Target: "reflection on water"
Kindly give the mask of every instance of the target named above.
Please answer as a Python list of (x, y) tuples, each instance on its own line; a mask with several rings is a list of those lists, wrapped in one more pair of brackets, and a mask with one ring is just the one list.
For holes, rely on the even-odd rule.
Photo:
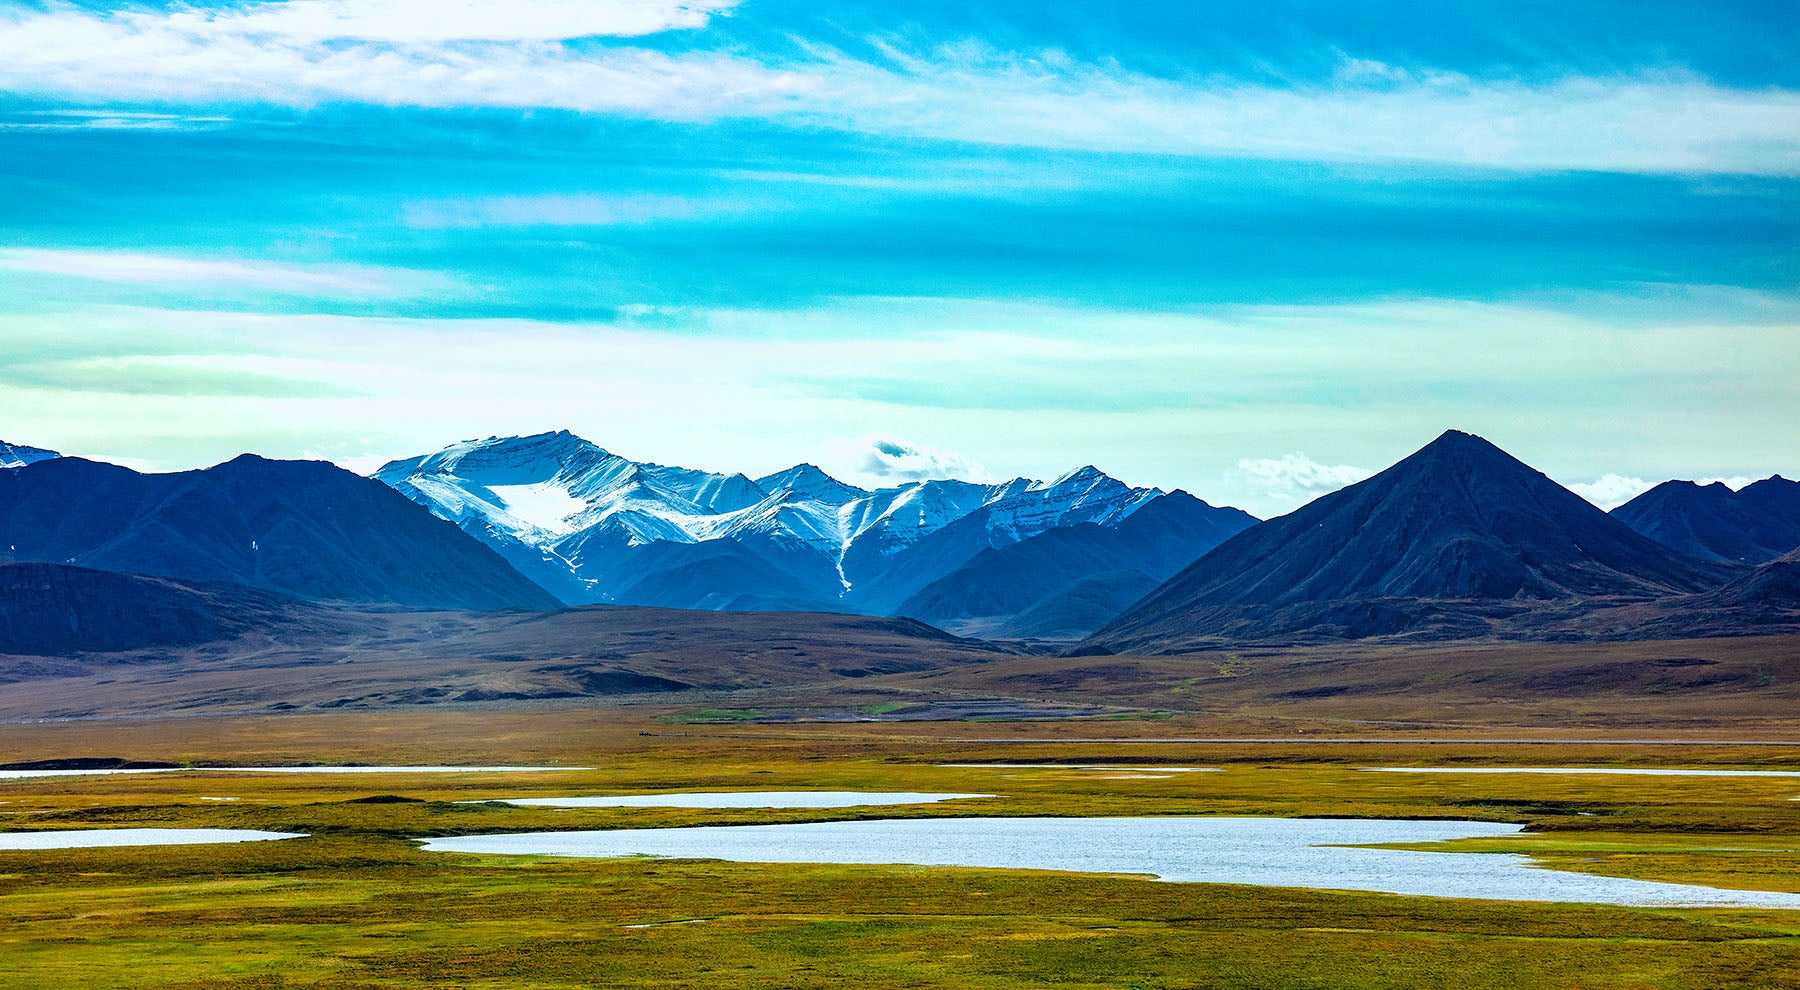
[(305, 774), (460, 773), (474, 772), (495, 773), (570, 771), (594, 769), (584, 767), (505, 766), (267, 766), (263, 767), (227, 767), (90, 769), (0, 770), (0, 780), (62, 777), (168, 773), (238, 773)]
[(1771, 778), (1800, 777), (1800, 771), (1704, 769), (1560, 767), (1367, 767), (1359, 769), (1369, 772), (1380, 772), (1426, 774), (1517, 774), (1690, 776), (1701, 777), (1767, 777)]
[(42, 850), (139, 846), (220, 844), (304, 838), (304, 834), (231, 829), (138, 828), (0, 833), (0, 850)]
[(1517, 834), (1521, 826), (1486, 822), (1194, 817), (1147, 818), (952, 818), (494, 835), (420, 840), (429, 851), (595, 857), (645, 855), (755, 862), (931, 865), (1154, 875), (1163, 880), (1340, 889), (1501, 900), (1588, 902), (1638, 906), (1756, 906), (1800, 909), (1800, 894), (1730, 890), (1591, 875), (1538, 868), (1522, 855), (1428, 852), (1340, 847), (1382, 843), (1411, 843)]
[(963, 799), (994, 797), (985, 794), (894, 792), (812, 791), (753, 791), (749, 792), (702, 792), (604, 796), (507, 799), (490, 802), (522, 806), (574, 808), (589, 807), (747, 808), (835, 808), (865, 806), (921, 804)]

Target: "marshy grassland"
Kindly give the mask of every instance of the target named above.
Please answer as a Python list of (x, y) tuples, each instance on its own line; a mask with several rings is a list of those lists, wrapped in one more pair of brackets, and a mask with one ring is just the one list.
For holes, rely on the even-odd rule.
[[(1274, 733), (1187, 717), (1132, 722), (801, 725), (697, 724), (680, 708), (517, 712), (410, 712), (0, 725), (0, 761), (110, 757), (192, 764), (537, 764), (592, 768), (552, 773), (281, 775), (204, 772), (0, 781), (0, 830), (186, 825), (305, 832), (309, 838), (246, 845), (0, 852), (0, 988), (93, 987), (553, 988), (607, 986), (828, 987), (1800, 987), (1800, 912), (1531, 904), (1155, 881), (1129, 877), (888, 866), (771, 865), (669, 860), (582, 860), (422, 853), (410, 839), (444, 834), (965, 815), (1249, 815), (1477, 819), (1528, 824), (1522, 836), (1461, 840), (1433, 848), (1528, 853), (1558, 869), (1750, 889), (1800, 892), (1800, 778), (1384, 774), (1359, 767), (1500, 764), (1800, 769), (1800, 746), (1691, 745), (1331, 741), (1330, 732), (1368, 734), (1369, 726), (1281, 725), (1325, 737), (1305, 742), (1179, 742), (1170, 740)], [(998, 797), (933, 805), (839, 809), (546, 808), (456, 803), (510, 797), (746, 788), (977, 792)], [(1014, 762), (1220, 767), (1216, 774), (938, 765)]]

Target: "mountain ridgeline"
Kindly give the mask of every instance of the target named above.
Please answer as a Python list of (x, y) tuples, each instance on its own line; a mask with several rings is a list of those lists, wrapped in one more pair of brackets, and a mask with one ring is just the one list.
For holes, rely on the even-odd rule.
[[(869, 491), (837, 481), (813, 465), (801, 465), (757, 479), (630, 461), (566, 432), (473, 441), (385, 466), (374, 476), (482, 541), (566, 604), (610, 603), (693, 609), (813, 611), (911, 615), (910, 602), (985, 553), (1045, 535), (1083, 527), (1106, 533), (1105, 548), (1061, 566), (1054, 582), (1034, 572), (1032, 595), (1000, 587), (1018, 577), (1004, 567), (980, 569), (932, 592), (930, 617), (973, 616), (1000, 621), (1041, 601), (1094, 574), (1122, 569), (1138, 574), (1138, 594), (1253, 520), (1239, 510), (1212, 507), (1189, 495), (1131, 487), (1089, 466), (1047, 483), (1021, 478), (993, 486), (955, 480), (929, 480)], [(1059, 635), (1080, 636), (1137, 596), (1115, 591), (1082, 629), (1064, 629)]]
[(1601, 604), (1673, 599), (1713, 591), (1744, 572), (1740, 566), (1688, 557), (1644, 536), (1479, 437), (1451, 431), (1384, 472), (1238, 534), (1187, 568), (1097, 632), (1080, 648), (1095, 652), (1171, 652), (1229, 641), (1410, 634), (1441, 638), (1491, 635), (1538, 612), (1537, 603)]
[[(0, 653), (75, 653), (258, 642), (304, 633), (323, 642), (394, 610), (565, 612), (568, 606), (649, 606), (670, 623), (707, 612), (885, 615), (910, 642), (927, 626), (981, 639), (1037, 641), (1008, 649), (1147, 654), (1364, 638), (1568, 640), (1670, 639), (1800, 631), (1800, 484), (1775, 477), (1739, 490), (1671, 481), (1608, 515), (1483, 439), (1453, 430), (1381, 473), (1266, 522), (1183, 493), (1131, 487), (1089, 466), (1050, 482), (929, 480), (866, 491), (804, 464), (757, 479), (630, 461), (567, 433), (475, 441), (390, 464), (368, 479), (327, 464), (242, 457), (204, 470), (155, 475), (11, 444), (0, 451)], [(740, 627), (772, 629), (776, 614)]]
[(0, 562), (44, 562), (187, 581), (226, 583), (317, 601), (441, 609), (554, 608), (558, 603), (486, 547), (380, 484), (323, 462), (272, 461), (246, 454), (210, 469), (169, 474), (143, 474), (118, 466), (69, 457), (47, 459), (0, 471)]
[(1757, 565), (1772, 560), (1800, 546), (1800, 483), (1776, 475), (1735, 491), (1720, 482), (1703, 486), (1690, 481), (1667, 481), (1612, 511), (1612, 516), (1638, 532), (1693, 558)]
[(986, 548), (954, 571), (921, 589), (899, 606), (898, 612), (968, 635), (1015, 639), (1079, 637), (1106, 622), (1187, 565), (1257, 521), (1238, 509), (1217, 509), (1185, 493), (1177, 492), (1156, 498), (1114, 527), (1086, 523), (1052, 529), (1007, 546)]
[(0, 469), (15, 468), (45, 460), (53, 459), (62, 456), (56, 452), (45, 449), (7, 443), (0, 440)]

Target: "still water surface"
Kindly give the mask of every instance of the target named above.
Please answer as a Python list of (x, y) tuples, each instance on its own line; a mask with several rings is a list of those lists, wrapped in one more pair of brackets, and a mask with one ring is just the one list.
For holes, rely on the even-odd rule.
[(1367, 767), (1362, 769), (1368, 772), (1427, 774), (1542, 774), (1565, 775), (1624, 775), (1775, 778), (1789, 778), (1800, 777), (1800, 771), (1705, 769), (1631, 768), (1567, 767)]
[(109, 829), (0, 833), (0, 850), (41, 850), (143, 846), (221, 844), (303, 838), (304, 834), (232, 829), (120, 828)]
[(1411, 843), (1518, 834), (1522, 826), (1487, 822), (1197, 817), (1149, 818), (979, 818), (888, 820), (770, 825), (512, 834), (419, 840), (431, 851), (585, 857), (657, 856), (755, 862), (952, 866), (1154, 875), (1161, 880), (1337, 889), (1500, 900), (1584, 902), (1637, 906), (1749, 906), (1800, 909), (1800, 894), (1731, 890), (1591, 875), (1533, 867), (1526, 855), (1428, 852), (1340, 847), (1382, 843)]
[(62, 777), (168, 773), (254, 773), (277, 774), (363, 774), (458, 773), (478, 772), (489, 773), (513, 773), (588, 770), (593, 768), (582, 767), (507, 766), (265, 766), (261, 767), (225, 767), (40, 770), (0, 770), (0, 780)]
[(753, 792), (702, 792), (576, 797), (527, 798), (465, 803), (502, 803), (511, 805), (570, 808), (594, 807), (734, 808), (835, 808), (865, 806), (920, 804), (972, 798), (989, 798), (995, 795), (951, 793), (813, 791), (757, 791)]

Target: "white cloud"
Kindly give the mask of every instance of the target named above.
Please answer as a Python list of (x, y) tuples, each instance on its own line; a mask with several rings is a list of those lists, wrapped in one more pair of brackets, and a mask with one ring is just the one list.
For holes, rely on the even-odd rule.
[[(1628, 502), (1662, 483), (1641, 478), (1609, 473), (1592, 482), (1568, 484), (1568, 488), (1599, 508), (1609, 511)], [(1735, 492), (1758, 479), (1741, 476), (1726, 477), (1710, 477), (1694, 479), (1695, 483), (1703, 487), (1718, 483), (1722, 483)]]
[(111, 110), (66, 110), (28, 111), (21, 113), (17, 119), (0, 120), (0, 131), (71, 131), (118, 130), (162, 131), (217, 129), (230, 122), (230, 118), (216, 115), (190, 114), (173, 114), (137, 111)]
[(542, 108), (684, 120), (765, 117), (860, 132), (1040, 147), (1341, 161), (1412, 161), (1513, 169), (1589, 169), (1658, 173), (1800, 174), (1800, 92), (1733, 89), (1690, 76), (1658, 74), (1531, 83), (1399, 70), (1349, 59), (1336, 79), (1290, 88), (1226, 80), (1174, 80), (1131, 72), (1111, 63), (1080, 63), (1060, 53), (1013, 54), (970, 42), (913, 54), (888, 46), (880, 63), (817, 47), (807, 60), (776, 62), (727, 52), (670, 52), (564, 40), (698, 26), (727, 3), (452, 3), (388, 0), (373, 5), (324, 0), (295, 0), (208, 12), (15, 12), (0, 24), (0, 91), (72, 100), (309, 106), (336, 100), (396, 106)]
[(221, 8), (179, 7), (166, 15), (123, 13), (116, 19), (156, 27), (164, 26), (196, 36), (261, 36), (302, 43), (342, 40), (378, 41), (402, 44), (454, 41), (546, 41), (602, 36), (628, 37), (706, 26), (711, 15), (730, 10), (738, 0), (287, 0)]
[[(696, 216), (702, 211), (702, 205), (686, 197), (650, 194), (615, 196), (549, 194), (534, 196), (514, 196), (453, 200), (417, 201), (406, 205), (402, 220), (410, 226), (427, 229), (514, 226), (602, 226), (634, 224)], [(708, 203), (705, 211), (715, 215), (722, 207)]]
[(858, 442), (860, 450), (853, 462), (854, 466), (846, 474), (861, 481), (882, 486), (914, 481), (951, 479), (986, 481), (988, 474), (984, 467), (956, 452), (924, 447), (909, 442), (883, 438), (873, 438)]
[(1573, 483), (1565, 486), (1599, 508), (1610, 511), (1654, 487), (1657, 483), (1640, 478), (1623, 476), (1613, 473), (1609, 473), (1594, 481), (1585, 483)]
[(287, 294), (362, 297), (384, 297), (402, 295), (449, 284), (444, 276), (429, 272), (348, 265), (301, 266), (258, 260), (200, 259), (135, 252), (0, 248), (0, 270), (157, 286), (169, 285), (235, 287)]
[(1326, 465), (1313, 460), (1300, 451), (1277, 458), (1243, 459), (1236, 464), (1236, 471), (1271, 498), (1288, 503), (1305, 502), (1370, 477), (1374, 472), (1351, 465)]

